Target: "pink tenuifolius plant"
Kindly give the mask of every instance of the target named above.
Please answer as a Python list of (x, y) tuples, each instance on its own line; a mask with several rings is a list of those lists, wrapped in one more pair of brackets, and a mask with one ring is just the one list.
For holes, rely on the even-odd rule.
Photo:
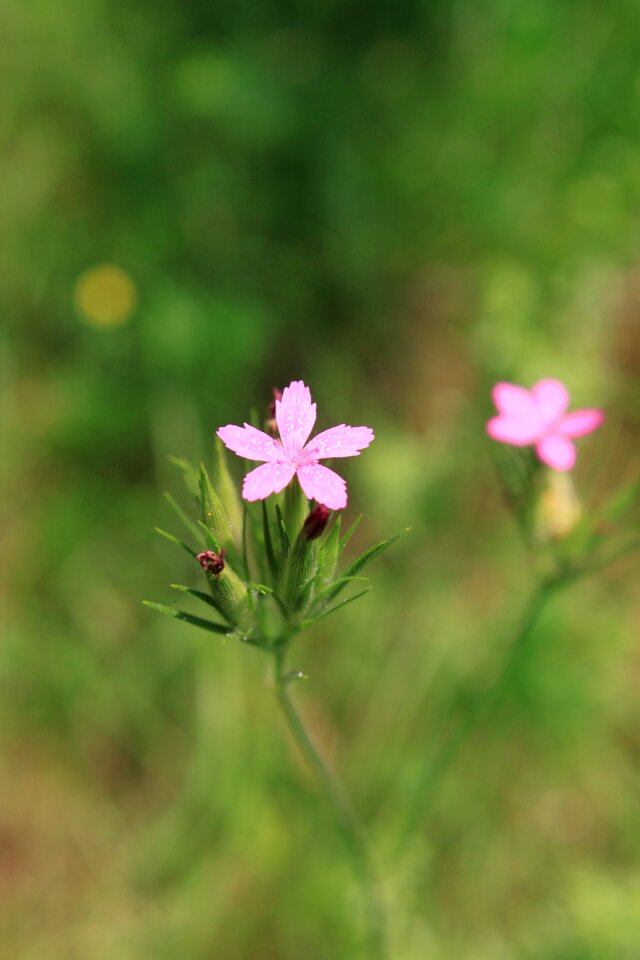
[(353, 427), (342, 424), (321, 432), (308, 442), (309, 436), (316, 420), (316, 404), (312, 402), (309, 388), (301, 381), (293, 381), (275, 401), (275, 418), (279, 434), (279, 440), (246, 423), (242, 426), (228, 425), (220, 428), (216, 433), (227, 447), (242, 458), (264, 462), (245, 476), (242, 493), (243, 498), (248, 501), (262, 500), (283, 490), (296, 476), (306, 497), (332, 510), (345, 509), (347, 502), (346, 483), (341, 476), (317, 462), (324, 459), (356, 456), (374, 440), (373, 430), (365, 426)]
[(493, 439), (516, 446), (534, 445), (539, 459), (553, 469), (566, 472), (573, 468), (577, 456), (573, 439), (590, 433), (600, 426), (605, 416), (600, 409), (582, 409), (567, 413), (569, 395), (564, 383), (554, 379), (545, 379), (538, 382), (529, 390), (513, 384), (502, 382), (494, 386), (492, 396), (499, 414), (487, 422), (487, 432)]

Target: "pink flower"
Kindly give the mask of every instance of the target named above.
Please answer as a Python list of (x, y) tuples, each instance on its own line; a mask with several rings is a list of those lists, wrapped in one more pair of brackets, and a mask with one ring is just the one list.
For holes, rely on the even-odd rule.
[(563, 383), (554, 379), (545, 379), (536, 383), (530, 391), (522, 387), (503, 382), (495, 385), (492, 394), (499, 415), (487, 422), (487, 432), (493, 439), (517, 446), (534, 445), (539, 459), (556, 470), (569, 471), (575, 465), (576, 453), (572, 439), (590, 433), (600, 425), (604, 418), (603, 412), (597, 409), (583, 409), (568, 413), (569, 395)]
[(242, 495), (248, 501), (261, 500), (284, 489), (296, 475), (306, 496), (333, 510), (343, 509), (347, 503), (346, 485), (343, 478), (317, 461), (321, 459), (356, 456), (373, 441), (374, 435), (370, 428), (339, 425), (324, 431), (306, 443), (316, 419), (316, 405), (312, 403), (309, 388), (301, 381), (293, 381), (275, 401), (275, 416), (280, 436), (279, 441), (246, 423), (243, 427), (232, 425), (221, 427), (216, 433), (229, 449), (247, 459), (265, 462), (245, 476)]

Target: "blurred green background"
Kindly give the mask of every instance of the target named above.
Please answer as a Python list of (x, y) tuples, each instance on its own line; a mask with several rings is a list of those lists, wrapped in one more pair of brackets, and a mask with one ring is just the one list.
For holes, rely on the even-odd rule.
[(607, 426), (582, 443), (575, 485), (589, 503), (631, 476), (640, 427), (640, 21), (636, 2), (532, 0), (260, 3), (1, 0), (0, 319), (0, 956), (19, 959), (316, 960), (360, 957), (361, 907), (349, 867), (315, 784), (285, 737), (261, 656), (152, 614), (140, 599), (171, 600), (168, 582), (197, 582), (197, 571), (152, 533), (154, 523), (175, 529), (161, 491), (181, 487), (168, 455), (211, 458), (214, 430), (267, 405), (271, 387), (302, 377), (313, 389), (323, 427), (343, 421), (373, 425), (377, 443), (349, 467), (350, 508), (367, 513), (354, 549), (411, 524), (413, 533), (372, 569), (375, 591), (303, 637), (296, 658), (311, 680), (296, 691), (302, 711), (347, 783), (376, 847), (391, 908), (393, 956), (399, 960), (635, 960), (640, 954), (640, 609), (637, 561), (629, 561), (555, 599), (507, 697), (454, 763), (400, 863), (390, 857), (412, 785), (508, 642), (532, 581), (530, 566), (499, 494), (484, 429), (494, 379), (565, 378), (576, 404), (605, 406)]

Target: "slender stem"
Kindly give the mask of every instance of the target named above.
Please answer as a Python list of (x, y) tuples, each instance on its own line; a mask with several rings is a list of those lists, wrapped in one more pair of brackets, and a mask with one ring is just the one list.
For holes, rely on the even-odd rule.
[(396, 848), (396, 856), (401, 855), (432, 802), (448, 769), (485, 714), (499, 698), (533, 635), (536, 625), (552, 594), (566, 581), (561, 575), (540, 582), (532, 592), (504, 660), (497, 673), (483, 691), (478, 696), (466, 714), (451, 733), (433, 760), (425, 767), (415, 788)]
[(368, 845), (359, 821), (343, 786), (332, 771), (311, 739), (299, 714), (296, 709), (290, 696), (288, 686), (290, 678), (285, 675), (285, 655), (282, 650), (275, 654), (275, 686), (277, 698), (290, 732), (315, 775), (325, 794), (334, 816), (338, 830), (347, 848), (360, 883), (366, 905), (370, 945), (368, 960), (383, 960), (387, 956), (384, 909), (378, 890)]

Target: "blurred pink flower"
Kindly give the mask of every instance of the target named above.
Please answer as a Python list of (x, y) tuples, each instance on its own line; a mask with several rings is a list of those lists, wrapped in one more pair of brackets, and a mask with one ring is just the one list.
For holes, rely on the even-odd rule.
[(536, 383), (530, 391), (522, 387), (508, 383), (499, 383), (494, 386), (492, 396), (499, 414), (487, 422), (487, 432), (493, 439), (517, 446), (534, 445), (539, 459), (556, 470), (569, 471), (575, 465), (576, 453), (572, 439), (590, 433), (600, 425), (604, 418), (603, 412), (597, 409), (583, 409), (568, 413), (569, 395), (563, 383), (554, 379), (545, 379)]
[(306, 496), (333, 510), (343, 509), (347, 503), (346, 482), (338, 474), (317, 462), (321, 459), (356, 456), (373, 441), (374, 435), (370, 428), (339, 425), (324, 431), (306, 443), (316, 419), (316, 404), (312, 403), (309, 388), (301, 381), (293, 381), (275, 401), (275, 415), (280, 439), (276, 439), (246, 423), (243, 427), (232, 425), (221, 427), (216, 433), (230, 450), (248, 460), (266, 461), (244, 477), (242, 496), (248, 501), (261, 500), (284, 489), (296, 475)]

